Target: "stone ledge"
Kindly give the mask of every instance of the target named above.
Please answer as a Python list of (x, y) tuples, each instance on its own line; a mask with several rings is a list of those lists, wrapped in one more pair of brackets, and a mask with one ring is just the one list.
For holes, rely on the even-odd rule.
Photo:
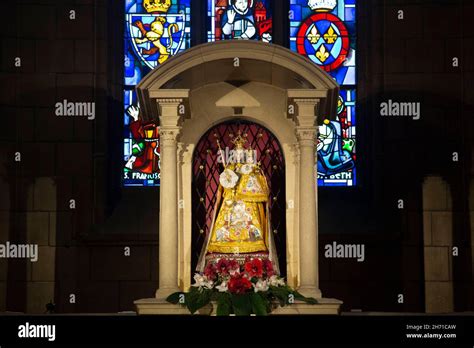
[[(341, 307), (343, 302), (337, 299), (325, 298), (318, 298), (319, 304), (313, 305), (298, 301), (290, 306), (280, 307), (274, 310), (270, 315), (339, 315)], [(134, 302), (138, 315), (191, 315), (187, 309), (183, 307), (169, 303), (164, 300), (155, 298), (151, 298), (147, 299), (141, 299)], [(213, 312), (213, 304), (205, 307), (196, 314), (199, 315), (207, 315), (216, 316)]]
[(136, 309), (137, 315), (191, 315), (187, 308), (185, 308), (179, 305), (172, 304), (164, 300), (159, 299), (155, 298), (151, 298), (147, 299), (141, 299), (134, 302)]
[(272, 315), (339, 315), (343, 302), (339, 300), (330, 298), (318, 298), (318, 303), (314, 305), (299, 301), (291, 305), (283, 307), (279, 307), (272, 312)]

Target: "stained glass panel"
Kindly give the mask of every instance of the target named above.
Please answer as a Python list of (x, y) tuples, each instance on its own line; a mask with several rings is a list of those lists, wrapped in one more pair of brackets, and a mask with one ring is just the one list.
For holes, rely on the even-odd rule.
[(355, 166), (356, 156), (356, 0), (290, 0), (290, 48), (295, 51), (307, 57), (315, 64), (326, 71), (337, 81), (341, 88), (338, 104), (338, 115), (335, 121), (325, 120), (319, 131), (318, 148), (318, 186), (354, 186), (356, 182), (356, 170)]
[(208, 42), (230, 39), (244, 39), (261, 40), (267, 42), (272, 42), (272, 9), (270, 0), (208, 0)]
[(190, 4), (191, 0), (125, 0), (124, 77), (124, 112), (123, 116), (124, 128), (124, 156), (123, 179), (124, 186), (159, 186), (159, 146), (158, 125), (152, 122), (146, 123), (141, 120), (138, 102), (134, 88), (150, 71), (166, 61), (172, 56), (177, 54), (190, 47), (190, 34), (191, 30), (190, 21), (191, 13)]

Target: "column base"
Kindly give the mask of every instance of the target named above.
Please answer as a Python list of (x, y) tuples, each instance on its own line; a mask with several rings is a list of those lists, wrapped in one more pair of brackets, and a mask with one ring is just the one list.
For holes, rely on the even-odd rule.
[(296, 290), (305, 297), (310, 297), (314, 298), (318, 300), (322, 299), (322, 295), (321, 290), (315, 287), (301, 287)]
[(177, 287), (175, 288), (160, 288), (156, 290), (155, 294), (155, 298), (158, 299), (166, 300), (167, 297), (172, 294), (176, 292), (180, 292), (181, 290)]

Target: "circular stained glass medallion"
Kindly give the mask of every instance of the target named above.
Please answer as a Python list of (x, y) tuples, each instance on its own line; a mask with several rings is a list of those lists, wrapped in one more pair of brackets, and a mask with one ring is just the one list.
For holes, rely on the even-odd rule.
[(317, 13), (308, 17), (302, 24), (298, 32), (297, 39), (297, 49), (298, 53), (305, 55), (327, 72), (335, 70), (346, 60), (349, 50), (350, 45), (349, 41), (348, 32), (343, 22), (335, 15), (328, 13)]

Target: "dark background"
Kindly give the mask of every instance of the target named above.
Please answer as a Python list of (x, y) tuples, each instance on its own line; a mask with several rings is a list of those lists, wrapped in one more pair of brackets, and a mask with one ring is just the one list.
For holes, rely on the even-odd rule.
[[(26, 294), (48, 292), (53, 287), (58, 312), (113, 312), (133, 310), (133, 300), (153, 296), (157, 286), (159, 188), (122, 188), (122, 77), (123, 3), (118, 0), (30, 0), (6, 2), (1, 13), (0, 114), (0, 237), (6, 240), (40, 244), (49, 255), (50, 265), (42, 270), (30, 269), (29, 260), (0, 260), (0, 311), (31, 311)], [(470, 220), (469, 183), (474, 178), (473, 155), (474, 119), (474, 31), (471, 27), (474, 2), (467, 0), (425, 1), (408, 0), (390, 1), (360, 0), (358, 6), (358, 186), (354, 188), (321, 188), (319, 192), (320, 252), (320, 285), (323, 295), (344, 300), (344, 310), (424, 312), (423, 228), (422, 185), (425, 175), (440, 175), (448, 182), (453, 198), (453, 243), (463, 251), (453, 264), (455, 311), (474, 310)], [(409, 118), (383, 118), (379, 116), (379, 103), (390, 98), (394, 100), (421, 102), (421, 119), (415, 122)], [(65, 99), (72, 101), (96, 101), (96, 119), (92, 122), (82, 118), (62, 118), (54, 116), (54, 104)], [(340, 243), (365, 243), (366, 262), (322, 258), (324, 245), (333, 241)], [(289, 45), (286, 1), (274, 1), (274, 40), (275, 44)], [(205, 1), (193, 1), (192, 44), (204, 42), (206, 32)], [(399, 198), (406, 202), (403, 211), (396, 208)], [(22, 162), (14, 163), (14, 154), (21, 151)], [(460, 162), (451, 161), (453, 151), (459, 152)], [(14, 57), (21, 57), (22, 67), (14, 67)], [(397, 304), (398, 293), (405, 294), (405, 303)], [(397, 20), (398, 9), (404, 10), (405, 20)], [(459, 68), (452, 67), (452, 57), (459, 57)], [(69, 209), (69, 199), (76, 199), (76, 210)], [(131, 256), (124, 257), (124, 246), (131, 247)], [(76, 10), (76, 20), (69, 20), (70, 9)], [(76, 304), (69, 303), (69, 294), (76, 294)]]

